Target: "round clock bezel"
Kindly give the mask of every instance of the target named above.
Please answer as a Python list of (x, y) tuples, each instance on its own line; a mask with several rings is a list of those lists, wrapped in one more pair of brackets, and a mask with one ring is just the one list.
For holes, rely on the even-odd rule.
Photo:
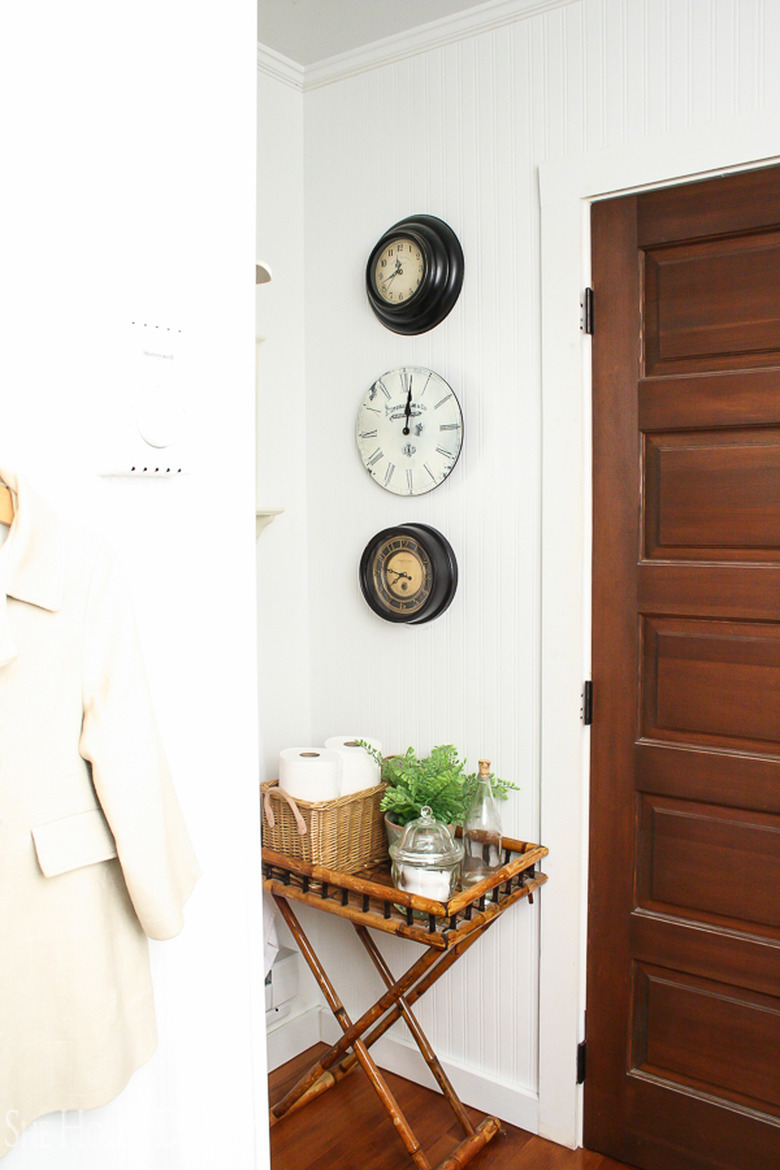
[[(424, 624), (443, 614), (454, 598), (458, 582), (457, 561), (452, 547), (443, 535), (429, 524), (409, 523), (383, 529), (368, 542), (361, 557), (359, 572), (360, 587), (366, 602), (376, 615), (389, 622), (415, 625)], [(430, 587), (420, 608), (415, 610), (395, 608), (384, 599), (382, 590), (377, 587), (375, 576), (377, 558), (394, 539), (413, 541), (424, 551), (430, 566)], [(387, 559), (397, 551), (388, 549)]]
[[(426, 332), (442, 322), (455, 305), (462, 287), (464, 272), (464, 259), (462, 247), (453, 229), (443, 220), (429, 214), (417, 214), (401, 220), (386, 231), (371, 251), (366, 268), (366, 291), (372, 309), (383, 325), (394, 332), (406, 335), (414, 335)], [(389, 303), (379, 292), (375, 277), (377, 260), (382, 251), (397, 239), (412, 239), (422, 251), (424, 262), (423, 278), (418, 289), (403, 302), (396, 304)]]

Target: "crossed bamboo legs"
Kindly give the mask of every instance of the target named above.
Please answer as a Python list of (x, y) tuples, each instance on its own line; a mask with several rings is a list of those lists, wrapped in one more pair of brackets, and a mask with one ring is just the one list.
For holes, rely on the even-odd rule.
[(399, 980), (395, 980), (366, 928), (355, 924), (355, 930), (388, 990), (356, 1022), (352, 1022), (291, 908), (284, 898), (274, 895), (277, 904), (343, 1032), (342, 1036), (271, 1109), (270, 1122), (272, 1126), (291, 1111), (300, 1108), (346, 1076), (357, 1063), (361, 1065), (391, 1118), (410, 1157), (419, 1170), (433, 1170), (386, 1082), (368, 1050), (400, 1017), (404, 1019), (422, 1055), (466, 1134), (465, 1138), (435, 1170), (456, 1170), (467, 1165), (501, 1128), (497, 1117), (488, 1117), (475, 1129), (410, 1008), (483, 932), (475, 930), (445, 953), (429, 947)]

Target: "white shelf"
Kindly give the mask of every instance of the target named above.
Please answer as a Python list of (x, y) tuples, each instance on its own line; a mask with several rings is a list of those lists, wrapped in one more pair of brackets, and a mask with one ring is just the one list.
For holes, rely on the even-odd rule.
[(256, 539), (260, 535), (263, 530), (274, 520), (276, 516), (280, 515), (284, 510), (283, 508), (258, 508), (256, 512)]

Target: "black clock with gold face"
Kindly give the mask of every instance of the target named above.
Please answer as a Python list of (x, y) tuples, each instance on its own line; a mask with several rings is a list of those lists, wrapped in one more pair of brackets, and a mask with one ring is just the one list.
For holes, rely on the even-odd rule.
[(360, 565), (360, 585), (366, 601), (374, 612), (387, 621), (411, 624), (421, 624), (441, 615), (450, 604), (455, 594), (458, 577), (457, 562), (451, 546), (444, 536), (433, 527), (423, 524), (404, 524), (382, 530), (369, 541), (362, 555)]
[(371, 251), (366, 268), (366, 288), (369, 302), (378, 319), (389, 329), (399, 334), (414, 335), (428, 331), (443, 321), (456, 303), (463, 283), (464, 267), (463, 250), (453, 228), (437, 217), (426, 214), (417, 214), (400, 221), (387, 230)]

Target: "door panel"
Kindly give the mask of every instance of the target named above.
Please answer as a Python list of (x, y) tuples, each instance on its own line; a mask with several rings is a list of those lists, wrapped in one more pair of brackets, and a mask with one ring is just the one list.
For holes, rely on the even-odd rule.
[[(731, 928), (749, 931), (757, 924), (775, 928), (780, 939), (780, 908), (775, 890), (780, 854), (780, 817), (684, 800), (673, 800), (653, 794), (641, 797), (638, 838), (640, 851), (637, 870), (637, 908), (695, 915), (698, 921), (712, 921), (712, 916), (732, 919)], [(750, 882), (737, 880), (749, 873)], [(736, 880), (723, 880), (725, 874)]]
[(780, 1098), (776, 1073), (777, 1053), (780, 1040), (780, 1013), (776, 999), (660, 968), (636, 965), (634, 1010), (635, 1036), (632, 1057), (633, 1067), (676, 1085), (687, 1086), (757, 1110), (767, 1109), (780, 1114)]
[(642, 617), (644, 655), (641, 659), (643, 703), (641, 738), (668, 740), (672, 742), (759, 751), (780, 741), (780, 625), (703, 621), (692, 618)]
[(776, 232), (762, 232), (644, 250), (644, 343), (646, 375), (768, 365), (767, 354), (776, 361), (780, 350), (780, 235)]
[(733, 429), (648, 433), (645, 444), (645, 555), (649, 558), (727, 560), (777, 560), (780, 547), (780, 430), (773, 427)]
[(593, 724), (588, 964), (588, 1074), (585, 1086), (585, 1145), (649, 1170), (751, 1170), (780, 1164), (780, 808), (780, 176), (773, 170), (612, 200), (593, 206), (593, 282), (598, 313), (593, 352), (594, 402)]

